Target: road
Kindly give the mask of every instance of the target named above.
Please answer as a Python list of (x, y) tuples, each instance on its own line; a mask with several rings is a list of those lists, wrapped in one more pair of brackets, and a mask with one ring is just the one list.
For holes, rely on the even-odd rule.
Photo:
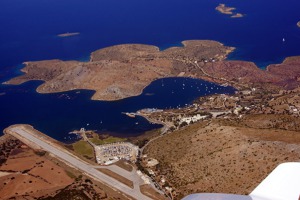
[(25, 129), (24, 128), (23, 130), (21, 126), (17, 126), (13, 127), (9, 127), (8, 129), (8, 133), (10, 131), (16, 134), (21, 137), (22, 137), (39, 146), (46, 151), (54, 155), (60, 159), (68, 163), (76, 168), (80, 170), (89, 176), (106, 184), (138, 200), (150, 200), (152, 199), (142, 194), (139, 189), (135, 188), (133, 189), (108, 176), (102, 173), (90, 165), (66, 152), (62, 151), (62, 150), (55, 147), (49, 143), (47, 143), (40, 138), (35, 136), (36, 135), (29, 133), (31, 132)]

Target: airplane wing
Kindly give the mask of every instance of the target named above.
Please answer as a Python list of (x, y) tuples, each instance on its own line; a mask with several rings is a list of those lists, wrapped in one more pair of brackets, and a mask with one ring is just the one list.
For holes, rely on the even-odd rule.
[(259, 197), (264, 198), (270, 200), (299, 200), (300, 190), (300, 162), (289, 162), (278, 165), (253, 191), (250, 194), (251, 197)]
[(220, 194), (222, 193), (204, 193), (192, 194), (185, 197), (181, 200), (300, 200), (300, 162), (287, 162), (289, 163), (284, 163), (277, 166), (249, 195)]

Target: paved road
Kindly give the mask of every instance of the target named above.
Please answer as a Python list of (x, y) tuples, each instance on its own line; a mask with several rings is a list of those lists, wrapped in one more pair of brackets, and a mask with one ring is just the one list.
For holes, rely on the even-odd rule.
[(76, 158), (69, 154), (45, 142), (39, 138), (30, 133), (28, 130), (23, 129), (20, 127), (12, 127), (7, 130), (11, 131), (20, 136), (23, 137), (39, 146), (46, 151), (47, 151), (70, 164), (76, 168), (84, 172), (91, 177), (92, 177), (128, 195), (139, 200), (150, 200), (152, 199), (142, 194), (139, 189), (133, 189), (106, 175), (102, 173), (90, 165), (84, 162), (78, 158)]

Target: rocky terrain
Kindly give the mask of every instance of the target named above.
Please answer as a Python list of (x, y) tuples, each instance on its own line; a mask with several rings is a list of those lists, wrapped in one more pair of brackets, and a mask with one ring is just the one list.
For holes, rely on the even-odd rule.
[[(197, 122), (183, 125), (171, 130), (166, 134), (150, 142), (145, 149), (142, 163), (145, 169), (155, 173), (154, 177), (161, 186), (168, 189), (172, 188), (172, 195), (179, 199), (188, 194), (199, 192), (211, 192), (245, 194), (250, 193), (280, 162), (299, 161), (300, 151), (300, 122), (299, 118), (300, 112), (300, 88), (292, 90), (283, 90), (278, 93), (267, 93), (262, 90), (249, 91), (249, 90), (240, 91), (233, 95), (215, 95), (202, 97), (195, 101), (193, 105), (182, 109), (177, 113), (173, 110), (171, 118), (169, 109), (158, 114), (149, 115), (150, 119), (159, 117), (158, 119), (164, 122), (175, 122), (182, 113), (214, 112), (219, 111), (220, 115), (207, 118)], [(150, 167), (148, 162), (154, 158), (158, 164)]]
[(90, 62), (68, 61), (54, 60), (30, 62), (25, 62), (26, 67), (22, 69), (25, 74), (10, 80), (5, 84), (20, 84), (30, 80), (42, 80), (46, 82), (38, 87), (37, 91), (41, 93), (46, 93), (59, 92), (77, 89), (87, 89), (96, 91), (92, 98), (96, 100), (114, 100), (121, 99), (132, 96), (139, 95), (146, 86), (156, 79), (167, 77), (181, 76), (198, 78), (218, 83), (228, 84), (239, 89), (254, 87), (262, 87), (266, 90), (293, 89), (299, 86), (300, 80), (300, 71), (299, 67), (300, 61), (300, 57), (292, 57), (285, 59), (282, 64), (274, 64), (267, 67), (267, 70), (261, 70), (253, 62), (237, 61), (225, 61), (226, 56), (235, 48), (225, 46), (215, 41), (192, 40), (182, 42), (183, 47), (172, 47), (160, 52), (156, 46), (134, 44), (118, 45), (101, 49), (92, 53)]
[(223, 60), (234, 48), (224, 46), (218, 42), (210, 41), (183, 41), (183, 47), (173, 47), (160, 52), (156, 46), (133, 44), (113, 46), (96, 51), (91, 54), (91, 60), (88, 62), (68, 61), (54, 60), (31, 62), (25, 62), (26, 67), (21, 70), (26, 73), (5, 83), (12, 84), (20, 84), (29, 80), (42, 80), (46, 82), (36, 89), (39, 93), (44, 93), (58, 92), (76, 89), (86, 89), (95, 90), (96, 92), (92, 98), (99, 100), (115, 100), (137, 95), (141, 93), (144, 88), (154, 80), (159, 78), (177, 76), (180, 74), (187, 76), (191, 75), (186, 68), (184, 63), (188, 62), (188, 58), (203, 60), (210, 59)]
[(237, 87), (241, 86), (250, 87), (261, 87), (266, 90), (281, 89), (293, 89), (299, 86), (300, 82), (300, 67), (299, 69), (300, 61), (300, 57), (289, 57), (284, 60), (282, 64), (277, 64), (269, 65), (266, 70), (262, 70), (258, 68), (255, 64), (251, 62), (237, 61), (226, 61), (213, 63), (209, 63), (205, 64), (202, 68), (207, 74), (211, 74), (214, 78), (221, 81), (225, 79), (230, 83), (236, 83)]
[(157, 172), (157, 178), (160, 182), (163, 177), (166, 181), (165, 186), (171, 187), (174, 191), (173, 195), (177, 195), (177, 199), (189, 194), (199, 192), (216, 192), (225, 193), (248, 194), (279, 164), (283, 162), (294, 161), (299, 161), (300, 151), (300, 134), (296, 131), (288, 131), (277, 129), (264, 129), (252, 128), (230, 123), (228, 125), (226, 120), (214, 120), (210, 123), (204, 122), (191, 125), (149, 144), (145, 152), (148, 157), (157, 159), (159, 163), (153, 170)]
[(224, 4), (219, 4), (215, 9), (218, 11), (223, 14), (230, 15), (231, 15), (232, 18), (239, 18), (244, 16), (244, 15), (240, 13), (236, 13), (232, 12), (236, 10), (237, 9), (233, 7), (229, 7)]

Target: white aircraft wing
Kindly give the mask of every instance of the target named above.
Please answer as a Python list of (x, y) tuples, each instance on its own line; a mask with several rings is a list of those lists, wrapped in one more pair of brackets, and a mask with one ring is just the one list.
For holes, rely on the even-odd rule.
[(258, 197), (270, 200), (298, 200), (300, 193), (300, 162), (292, 162), (288, 163), (284, 163), (277, 166), (250, 194), (249, 196), (254, 197), (252, 198)]
[(249, 195), (220, 194), (222, 193), (204, 193), (192, 194), (185, 197), (181, 200), (300, 200), (300, 162), (290, 162), (288, 163), (284, 163), (277, 166)]

